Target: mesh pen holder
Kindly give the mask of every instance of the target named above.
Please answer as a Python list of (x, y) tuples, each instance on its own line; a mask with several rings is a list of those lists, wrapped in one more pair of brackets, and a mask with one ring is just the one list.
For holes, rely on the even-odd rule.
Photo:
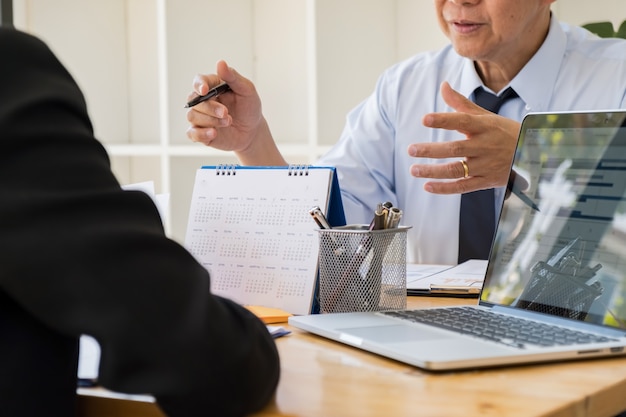
[(351, 225), (330, 229), (319, 229), (319, 285), (318, 298), (320, 313), (393, 310), (406, 308), (406, 248), (407, 230), (411, 227), (401, 227), (381, 230), (369, 231), (367, 225)]

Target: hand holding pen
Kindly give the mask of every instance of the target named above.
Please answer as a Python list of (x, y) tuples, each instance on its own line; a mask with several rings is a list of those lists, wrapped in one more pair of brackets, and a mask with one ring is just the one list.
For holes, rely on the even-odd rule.
[[(198, 74), (194, 76), (192, 83), (192, 91), (187, 97), (187, 101), (192, 101), (200, 95), (205, 96), (209, 93), (210, 88), (223, 82), (229, 86), (231, 92), (222, 92), (218, 99), (213, 98), (186, 109), (186, 117), (189, 124), (185, 134), (191, 141), (209, 146), (216, 149), (234, 152), (242, 165), (288, 165), (274, 144), (273, 137), (262, 112), (262, 104), (254, 83), (241, 75), (224, 61), (220, 59), (217, 63), (215, 74)], [(249, 151), (258, 148), (264, 151), (260, 152)]]
[(230, 87), (227, 83), (222, 83), (210, 89), (207, 94), (198, 96), (188, 102), (185, 106), (185, 108), (189, 108), (215, 97), (219, 96), (221, 94), (231, 91)]

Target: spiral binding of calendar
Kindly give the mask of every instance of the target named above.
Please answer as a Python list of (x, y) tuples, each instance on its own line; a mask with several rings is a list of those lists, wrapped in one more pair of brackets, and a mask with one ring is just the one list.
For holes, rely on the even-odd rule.
[(302, 164), (290, 164), (288, 168), (288, 176), (308, 176), (309, 174), (309, 169), (310, 165)]
[(236, 171), (238, 166), (237, 164), (219, 164), (218, 166), (217, 164), (215, 171), (217, 176), (224, 175), (236, 175)]

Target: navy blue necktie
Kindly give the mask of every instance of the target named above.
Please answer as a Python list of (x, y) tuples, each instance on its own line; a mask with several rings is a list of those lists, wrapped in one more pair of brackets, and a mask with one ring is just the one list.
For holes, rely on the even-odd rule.
[[(493, 189), (486, 189), (463, 194), (461, 198), (459, 233), (459, 248), (458, 263), (471, 259), (488, 259), (495, 230), (495, 201)], [(509, 87), (499, 96), (490, 93), (480, 87), (474, 91), (474, 103), (496, 114), (505, 101), (518, 97), (516, 92)]]

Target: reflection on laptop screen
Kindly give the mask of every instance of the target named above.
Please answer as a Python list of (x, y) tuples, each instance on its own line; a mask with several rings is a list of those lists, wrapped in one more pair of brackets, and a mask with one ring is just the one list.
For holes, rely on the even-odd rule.
[(626, 329), (626, 112), (599, 112), (590, 114), (536, 114), (524, 120), (513, 167), (516, 174), (513, 186), (523, 192), (511, 193), (505, 200), (480, 301), (520, 308)]

